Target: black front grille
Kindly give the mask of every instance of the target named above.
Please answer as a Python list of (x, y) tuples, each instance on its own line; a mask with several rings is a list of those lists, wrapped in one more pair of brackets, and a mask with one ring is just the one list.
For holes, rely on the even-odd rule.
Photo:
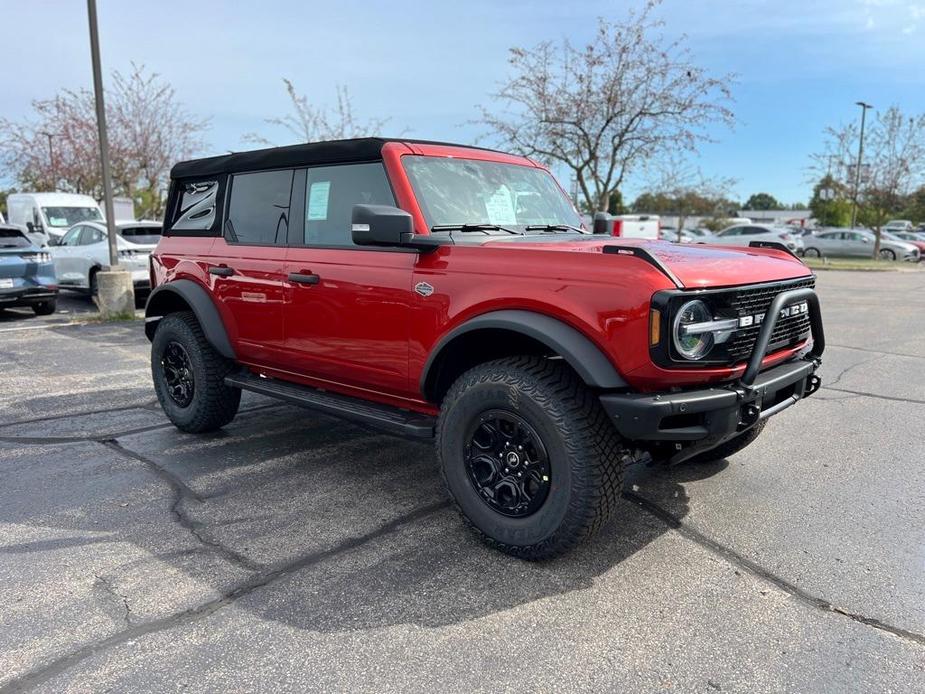
[[(807, 287), (814, 288), (816, 278), (807, 279), (757, 287), (734, 290), (727, 296), (727, 305), (738, 317), (765, 313), (776, 296), (783, 291)], [(769, 343), (768, 353), (794, 346), (810, 336), (810, 319), (806, 313), (791, 316), (779, 317)], [(760, 324), (735, 331), (726, 344), (728, 356), (735, 362), (748, 358), (751, 354), (760, 330)]]

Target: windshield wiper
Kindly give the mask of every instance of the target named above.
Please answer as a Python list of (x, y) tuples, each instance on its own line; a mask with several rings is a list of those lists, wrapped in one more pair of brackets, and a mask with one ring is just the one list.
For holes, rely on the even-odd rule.
[(487, 223), (479, 223), (477, 224), (462, 224), (438, 225), (431, 227), (431, 232), (451, 231), (470, 232), (482, 232), (487, 233), (490, 231), (502, 231), (511, 234), (518, 235), (522, 235), (522, 233), (499, 225)]
[(564, 224), (540, 224), (536, 225), (527, 225), (525, 228), (526, 231), (571, 231), (583, 234), (587, 234), (588, 232), (572, 225)]

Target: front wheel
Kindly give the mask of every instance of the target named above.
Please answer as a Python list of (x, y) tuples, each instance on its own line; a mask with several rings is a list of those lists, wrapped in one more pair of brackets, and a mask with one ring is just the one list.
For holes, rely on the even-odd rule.
[(157, 396), (163, 410), (172, 423), (184, 432), (198, 433), (216, 430), (233, 420), (239, 406), (242, 391), (225, 385), (224, 379), (235, 367), (234, 362), (223, 357), (208, 343), (194, 314), (188, 311), (169, 314), (159, 321), (152, 344), (152, 376)]
[(595, 395), (562, 363), (535, 357), (515, 357), (484, 363), (465, 373), (455, 382), (444, 400), (437, 428), (437, 455), (445, 484), (465, 520), (488, 545), (527, 560), (543, 560), (562, 554), (599, 529), (612, 513), (620, 498), (626, 454), (615, 430)]

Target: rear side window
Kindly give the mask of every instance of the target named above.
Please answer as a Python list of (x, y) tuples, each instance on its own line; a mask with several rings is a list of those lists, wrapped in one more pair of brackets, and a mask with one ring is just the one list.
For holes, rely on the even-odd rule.
[(293, 174), (293, 170), (282, 170), (234, 175), (231, 181), (230, 198), (225, 226), (225, 236), (231, 242), (262, 245), (286, 245)]
[(352, 207), (357, 204), (395, 205), (395, 201), (382, 163), (369, 163), (309, 168), (307, 172), (305, 198), (304, 244), (315, 246), (352, 246), (351, 229)]
[(211, 229), (216, 216), (218, 181), (214, 180), (187, 182), (180, 184), (178, 208), (170, 229), (176, 230), (199, 231)]

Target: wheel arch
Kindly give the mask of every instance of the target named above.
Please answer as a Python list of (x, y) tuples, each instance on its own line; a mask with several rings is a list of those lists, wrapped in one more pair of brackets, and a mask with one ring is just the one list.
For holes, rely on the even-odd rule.
[(208, 342), (223, 356), (229, 359), (236, 359), (235, 354), (223, 322), (216, 306), (206, 290), (196, 282), (186, 279), (178, 279), (155, 288), (151, 293), (147, 301), (145, 311), (145, 333), (149, 340), (153, 340), (157, 325), (164, 316), (174, 312), (191, 310), (199, 323)]
[(438, 341), (427, 360), (420, 378), (420, 390), (429, 402), (439, 402), (454, 380), (465, 371), (482, 362), (517, 354), (543, 354), (560, 357), (572, 368), (586, 385), (600, 389), (613, 389), (629, 387), (602, 351), (586, 336), (571, 326), (553, 317), (527, 310), (500, 310), (486, 313), (470, 319), (453, 329)]

